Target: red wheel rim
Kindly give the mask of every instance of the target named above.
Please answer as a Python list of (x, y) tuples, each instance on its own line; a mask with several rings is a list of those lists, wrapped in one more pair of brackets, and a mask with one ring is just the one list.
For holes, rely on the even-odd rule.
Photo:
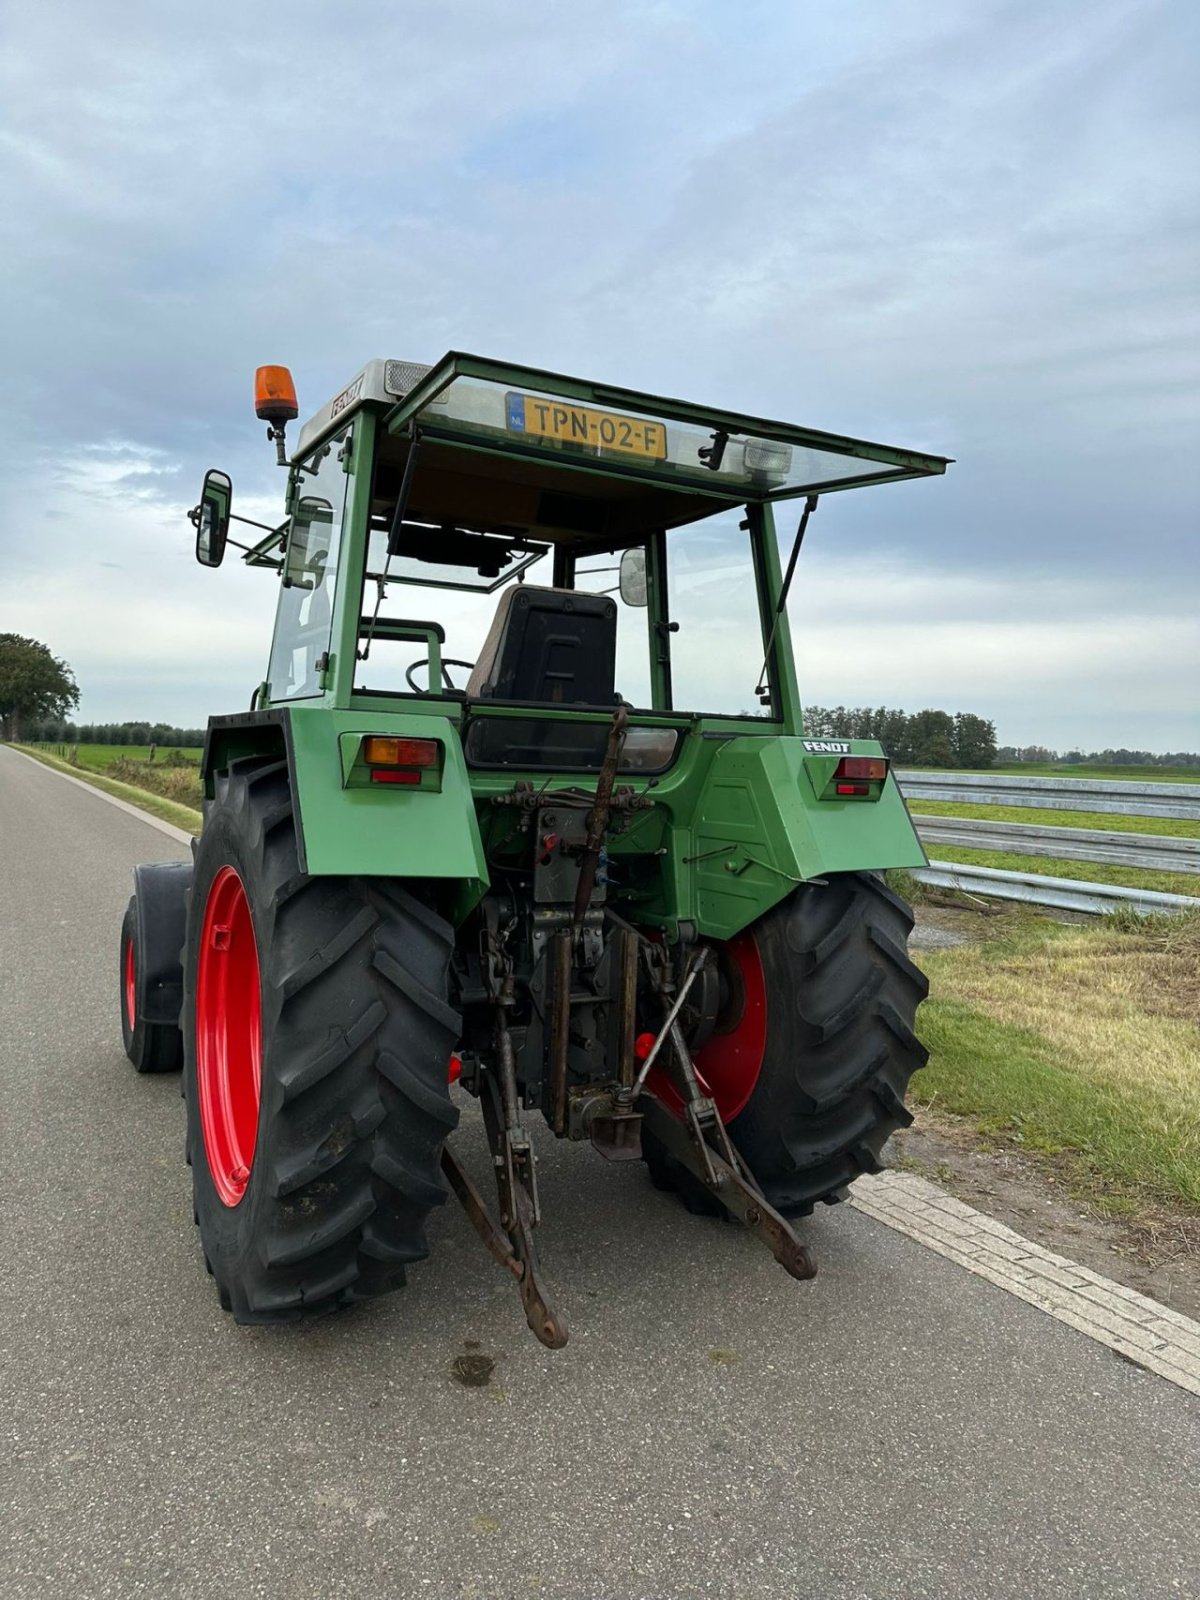
[(126, 944), (124, 962), (124, 1000), (127, 1026), (130, 1033), (134, 1031), (136, 1023), (136, 972), (134, 943), (131, 935)]
[[(745, 1108), (757, 1084), (765, 1057), (767, 1026), (766, 986), (761, 959), (754, 937), (746, 931), (722, 947), (733, 992), (715, 1031), (693, 1057), (703, 1089), (714, 1099), (723, 1122), (729, 1123)], [(682, 1102), (670, 1079), (655, 1065), (650, 1074), (646, 1085), (675, 1115), (682, 1113)]]
[(235, 870), (227, 866), (219, 871), (210, 888), (205, 910), (198, 958), (195, 1037), (199, 1109), (208, 1168), (220, 1201), (231, 1208), (240, 1202), (249, 1182), (257, 1136), (261, 1075), (261, 1002), (259, 962), (252, 918), (243, 883)]

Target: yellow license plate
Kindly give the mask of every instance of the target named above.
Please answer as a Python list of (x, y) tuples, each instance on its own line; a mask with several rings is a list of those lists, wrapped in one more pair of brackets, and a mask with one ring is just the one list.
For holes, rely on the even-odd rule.
[(506, 416), (508, 431), (528, 437), (620, 452), (662, 461), (667, 455), (666, 427), (662, 422), (608, 413), (557, 399), (545, 399), (511, 393), (506, 396)]

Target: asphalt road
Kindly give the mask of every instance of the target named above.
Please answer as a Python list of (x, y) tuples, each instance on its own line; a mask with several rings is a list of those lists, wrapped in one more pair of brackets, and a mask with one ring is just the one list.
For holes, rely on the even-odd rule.
[[(693, 1218), (650, 1187), (639, 1167), (610, 1167), (585, 1150), (542, 1139), (544, 1265), (573, 1331), (565, 1352), (545, 1352), (526, 1332), (515, 1293), (452, 1206), (433, 1225), (433, 1252), (400, 1295), (301, 1330), (239, 1329), (219, 1310), (193, 1230), (177, 1078), (138, 1079), (122, 1055), (116, 1001), (117, 936), (134, 861), (180, 856), (171, 839), (10, 751), (0, 750), (0, 1091), (5, 1455), (0, 1466), (1, 1597), (354, 1597), (555, 1600), (802, 1600), (1200, 1595), (1200, 1403), (860, 1213), (837, 1207), (804, 1227), (822, 1263), (814, 1283), (797, 1285), (735, 1228)], [(449, 1370), (470, 1340), (497, 1361), (490, 1387), (464, 1389)], [(457, 1136), (478, 1171), (483, 1149), (476, 1119)]]

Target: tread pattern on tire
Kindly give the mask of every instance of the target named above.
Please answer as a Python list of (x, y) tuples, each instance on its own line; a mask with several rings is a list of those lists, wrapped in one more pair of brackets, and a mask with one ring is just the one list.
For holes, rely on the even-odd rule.
[(223, 1302), (239, 1322), (276, 1322), (317, 1315), (403, 1285), (405, 1265), (429, 1253), (424, 1228), (429, 1211), (447, 1197), (440, 1167), (441, 1147), (459, 1117), (448, 1090), (447, 1063), (459, 1033), (459, 1015), (447, 1004), (447, 975), (454, 929), (400, 884), (367, 879), (309, 878), (300, 871), (286, 763), (247, 760), (219, 774), (197, 856), (196, 892), (206, 892), (213, 870), (231, 860), (242, 871), (256, 926), (263, 994), (262, 1109), (249, 1188), (237, 1208), (222, 1207), (210, 1184), (197, 1106), (194, 1049), (196, 951), (202, 904), (190, 910), (184, 1001), (189, 1146), (202, 1239)]
[[(903, 1100), (910, 1077), (929, 1057), (913, 1031), (917, 1008), (928, 991), (928, 981), (907, 955), (906, 942), (914, 922), (909, 908), (877, 874), (831, 874), (824, 884), (802, 885), (754, 927), (769, 997), (767, 1043), (761, 1075), (748, 1104), (729, 1126), (730, 1134), (771, 1204), (788, 1217), (807, 1216), (817, 1203), (837, 1203), (857, 1176), (879, 1171), (882, 1146), (892, 1132), (912, 1122)], [(675, 1188), (690, 1210), (717, 1215), (725, 1210), (692, 1175), (652, 1143), (645, 1151), (652, 1179), (658, 1187)]]

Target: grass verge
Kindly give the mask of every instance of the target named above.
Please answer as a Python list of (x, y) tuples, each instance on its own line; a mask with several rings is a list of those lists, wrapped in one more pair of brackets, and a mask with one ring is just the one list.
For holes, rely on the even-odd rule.
[(1059, 1159), (1072, 1183), (1101, 1210), (1130, 1213), (1144, 1204), (1168, 1205), (1200, 1213), (1200, 914), (1181, 918), (1123, 918), (1120, 924), (1084, 928), (1029, 921), (1006, 925), (1002, 937), (921, 956), (931, 980), (931, 997), (921, 1012), (921, 1033), (931, 1051), (930, 1062), (914, 1082), (914, 1100), (971, 1120), (979, 1132)]
[(83, 766), (74, 766), (38, 748), (17, 743), (15, 748), (48, 766), (113, 795), (156, 817), (197, 836), (201, 830), (201, 814), (198, 808), (150, 792), (142, 787), (112, 779)]

